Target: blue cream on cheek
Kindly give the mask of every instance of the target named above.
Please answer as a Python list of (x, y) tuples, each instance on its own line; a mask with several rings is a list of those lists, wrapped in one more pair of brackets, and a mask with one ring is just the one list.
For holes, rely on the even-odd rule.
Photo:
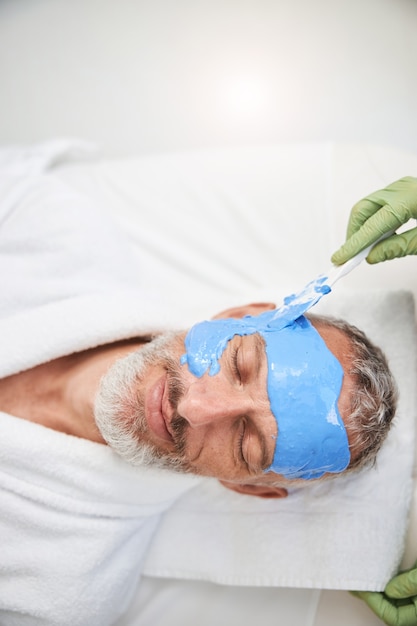
[(308, 284), (302, 293), (285, 299), (283, 307), (254, 316), (247, 316), (241, 319), (228, 318), (202, 322), (192, 327), (185, 338), (186, 353), (181, 357), (181, 364), (187, 363), (191, 373), (200, 378), (208, 371), (212, 377), (220, 371), (219, 361), (229, 341), (236, 335), (244, 336), (259, 333), (265, 341), (268, 367), (267, 388), (272, 413), (277, 421), (278, 431), (273, 462), (266, 472), (274, 472), (289, 478), (311, 479), (321, 477), (325, 472), (334, 473), (343, 471), (349, 465), (350, 457), (347, 435), (337, 407), (337, 403), (343, 380), (343, 370), (339, 362), (329, 350), (319, 334), (302, 314), (330, 289), (323, 281)]

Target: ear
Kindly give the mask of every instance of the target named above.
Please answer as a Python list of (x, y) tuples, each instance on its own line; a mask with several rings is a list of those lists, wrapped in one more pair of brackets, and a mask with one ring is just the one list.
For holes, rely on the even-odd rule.
[(255, 496), (263, 498), (280, 498), (287, 497), (288, 493), (285, 488), (263, 485), (239, 484), (232, 483), (227, 481), (220, 481), (221, 484), (228, 489), (242, 494)]
[(231, 318), (241, 318), (247, 315), (258, 315), (268, 310), (272, 310), (276, 308), (276, 304), (267, 302), (269, 303), (259, 302), (261, 303), (252, 303), (245, 305), (230, 308), (215, 315), (212, 319)]

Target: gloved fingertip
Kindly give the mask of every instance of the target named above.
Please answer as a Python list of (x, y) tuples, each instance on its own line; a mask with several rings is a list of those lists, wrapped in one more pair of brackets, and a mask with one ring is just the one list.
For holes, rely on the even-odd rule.
[(374, 265), (383, 261), (387, 259), (380, 258), (380, 256), (374, 255), (369, 254), (366, 258), (366, 262), (371, 265)]
[(338, 266), (338, 265), (342, 265), (347, 259), (346, 259), (342, 256), (340, 252), (336, 252), (331, 256), (331, 260), (332, 264)]

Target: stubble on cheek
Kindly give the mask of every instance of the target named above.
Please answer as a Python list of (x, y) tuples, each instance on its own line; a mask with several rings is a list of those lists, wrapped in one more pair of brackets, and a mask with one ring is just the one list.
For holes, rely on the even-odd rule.
[[(180, 364), (180, 357), (184, 349), (183, 337), (176, 336), (170, 344), (158, 345), (156, 350), (149, 354), (142, 370), (137, 375), (129, 397), (124, 398), (118, 418), (120, 426), (129, 431), (139, 446), (144, 445), (150, 447), (154, 458), (166, 462), (167, 467), (183, 472), (189, 472), (198, 473), (187, 459), (189, 426), (187, 421), (177, 413), (177, 406), (185, 390), (184, 373)], [(146, 381), (154, 367), (160, 368), (161, 375), (165, 369), (167, 375), (168, 401), (172, 413), (169, 417), (169, 430), (173, 439), (172, 443), (163, 443), (154, 439), (147, 423), (145, 411)]]

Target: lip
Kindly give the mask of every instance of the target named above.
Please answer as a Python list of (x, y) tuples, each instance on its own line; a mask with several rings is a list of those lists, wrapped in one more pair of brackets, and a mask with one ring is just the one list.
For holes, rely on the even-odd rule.
[(173, 439), (167, 427), (166, 421), (167, 417), (163, 407), (166, 406), (166, 398), (167, 374), (165, 374), (149, 389), (145, 399), (145, 417), (150, 430), (155, 435), (160, 439), (172, 443)]

